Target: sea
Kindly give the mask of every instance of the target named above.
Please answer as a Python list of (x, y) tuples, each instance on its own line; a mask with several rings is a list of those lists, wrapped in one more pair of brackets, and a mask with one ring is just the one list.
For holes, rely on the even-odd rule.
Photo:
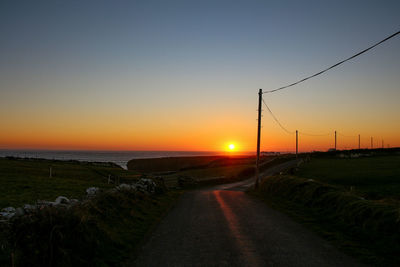
[(78, 151), (56, 150), (0, 150), (0, 157), (5, 157), (36, 158), (40, 158), (54, 160), (74, 160), (92, 162), (112, 162), (120, 166), (125, 169), (127, 169), (127, 164), (130, 159), (151, 158), (174, 157), (204, 156), (221, 155), (224, 153), (222, 152), (194, 151)]

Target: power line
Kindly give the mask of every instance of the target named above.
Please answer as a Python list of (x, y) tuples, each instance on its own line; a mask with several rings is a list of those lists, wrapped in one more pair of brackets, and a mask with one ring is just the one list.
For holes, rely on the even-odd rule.
[(276, 89), (263, 92), (264, 93), (272, 93), (277, 91), (282, 90), (287, 88), (298, 84), (314, 77), (322, 74), (327, 71), (340, 65), (370, 50), (384, 42), (394, 37), (399, 34), (400, 34), (400, 31), (397, 32), (389, 36), (375, 44), (350, 57), (335, 64), (319, 72), (293, 83)]
[(277, 123), (286, 133), (290, 134), (294, 134), (295, 132), (290, 131), (285, 128), (279, 121), (272, 112), (271, 110), (266, 103), (264, 99), (262, 99), (263, 102), (270, 114)]
[[(268, 111), (273, 118), (276, 122), (286, 133), (291, 134), (295, 134), (295, 131), (291, 131), (287, 130), (287, 128), (283, 126), (266, 103), (264, 99), (262, 99), (263, 104), (265, 105)], [(300, 132), (301, 131), (297, 132), (302, 135), (313, 136), (327, 136), (332, 135), (332, 133), (322, 134), (315, 134)]]

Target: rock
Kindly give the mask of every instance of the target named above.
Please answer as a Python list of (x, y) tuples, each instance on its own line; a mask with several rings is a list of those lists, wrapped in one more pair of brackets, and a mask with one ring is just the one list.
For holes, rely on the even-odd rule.
[(69, 204), (70, 202), (71, 201), (67, 198), (63, 196), (58, 196), (60, 197), (57, 197), (55, 201), (55, 205), (62, 204)]
[(15, 212), (15, 208), (13, 207), (8, 207), (4, 208), (0, 211), (5, 212), (14, 213)]
[(11, 212), (1, 211), (0, 214), (0, 216), (5, 218), (6, 219), (11, 219), (15, 214), (15, 212)]
[(131, 185), (123, 183), (123, 184), (118, 185), (116, 188), (118, 190), (135, 190), (136, 188), (136, 186), (135, 185)]
[(15, 216), (23, 216), (25, 213), (24, 209), (20, 207), (16, 209)]
[(137, 182), (135, 183), (136, 189), (139, 191), (146, 193), (154, 194), (155, 192), (156, 186), (155, 182), (151, 179), (146, 178), (142, 178)]
[(8, 220), (12, 218), (14, 215), (15, 217), (16, 209), (13, 207), (5, 207), (7, 208), (3, 208), (0, 213), (0, 216)]
[(90, 197), (94, 196), (99, 192), (99, 188), (97, 187), (89, 187), (91, 188), (87, 188), (86, 191), (87, 195)]
[(31, 212), (37, 209), (37, 206), (35, 205), (25, 204), (23, 207), (24, 211), (27, 212)]

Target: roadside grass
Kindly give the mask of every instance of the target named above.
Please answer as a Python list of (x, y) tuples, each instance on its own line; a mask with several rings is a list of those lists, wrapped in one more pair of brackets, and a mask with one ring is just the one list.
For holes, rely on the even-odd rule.
[(338, 186), (346, 190), (352, 191), (357, 194), (365, 198), (375, 200), (395, 201), (400, 202), (400, 155), (392, 155), (390, 156), (378, 156), (348, 159), (332, 158), (313, 158), (309, 163), (302, 165), (295, 176), (314, 179), (326, 183)]
[(70, 208), (59, 208), (49, 207), (38, 211), (29, 216), (18, 217), (12, 222), (6, 244), (2, 244), (0, 251), (0, 265), (11, 266), (12, 260), (18, 266), (123, 266), (125, 262), (134, 258), (140, 246), (152, 229), (161, 219), (182, 193), (178, 191), (167, 192), (154, 195), (148, 195), (138, 192), (125, 190), (114, 192), (105, 192), (88, 201)]
[[(382, 183), (383, 187), (390, 187), (393, 182), (392, 172), (397, 173), (397, 160), (396, 156), (390, 157), (345, 160), (341, 159), (314, 159), (309, 163), (300, 168), (299, 176), (283, 175), (265, 178), (258, 190), (250, 193), (263, 199), (271, 206), (288, 214), (296, 220), (314, 230), (342, 250), (366, 263), (376, 266), (399, 266), (400, 262), (397, 257), (400, 253), (400, 231), (399, 208), (398, 202), (391, 200), (398, 196), (396, 190), (387, 195), (388, 199), (384, 198), (377, 200), (372, 198), (366, 199), (359, 195), (378, 194), (384, 195), (384, 190), (376, 191), (374, 185)], [(350, 185), (357, 188), (357, 190), (350, 190)], [(374, 168), (385, 170), (380, 172)], [(376, 164), (372, 161), (377, 158)], [(346, 177), (352, 181), (347, 182)]]
[[(134, 257), (142, 243), (182, 193), (182, 191), (163, 191), (153, 195), (148, 195), (138, 192), (124, 190), (114, 191), (107, 190), (91, 199), (70, 208), (56, 207), (47, 207), (25, 216), (17, 217), (11, 220), (11, 224), (4, 223), (0, 224), (0, 266), (122, 266), (124, 262)], [(85, 189), (94, 186), (106, 189), (116, 186), (108, 183), (108, 178), (119, 183), (136, 181), (140, 177), (140, 173), (136, 171), (127, 171), (112, 163), (97, 163), (36, 159), (0, 158), (0, 208), (7, 206), (17, 207), (27, 203), (33, 204), (38, 200), (53, 200), (60, 195), (70, 198), (82, 199), (86, 194)], [(49, 177), (49, 167), (52, 167), (52, 178)]]
[(319, 209), (312, 209), (301, 204), (280, 197), (269, 195), (259, 192), (252, 191), (248, 194), (261, 199), (270, 207), (276, 210), (283, 212), (295, 221), (303, 225), (323, 238), (332, 244), (341, 251), (357, 259), (366, 264), (374, 266), (396, 266), (397, 259), (394, 254), (387, 258), (377, 253), (376, 250), (383, 250), (371, 238), (356, 236), (353, 232), (354, 228), (336, 219), (321, 213)]
[[(114, 164), (103, 164), (89, 163), (74, 161), (67, 161), (32, 159), (4, 158), (0, 158), (0, 208), (11, 206), (17, 207), (27, 203), (34, 203), (38, 200), (53, 200), (60, 195), (70, 198), (79, 198), (85, 194), (85, 189), (94, 186), (102, 188), (109, 188), (114, 185), (108, 183), (108, 178), (110, 174), (113, 180), (117, 179), (121, 182), (128, 181), (132, 181), (138, 178), (138, 172), (125, 170)], [(50, 167), (52, 168), (52, 178), (49, 177)]]

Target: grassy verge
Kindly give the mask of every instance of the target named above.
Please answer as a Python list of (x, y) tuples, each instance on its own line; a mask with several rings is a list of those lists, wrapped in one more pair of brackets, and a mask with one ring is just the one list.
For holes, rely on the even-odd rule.
[[(105, 190), (104, 192), (91, 199), (71, 207), (46, 207), (24, 216), (13, 218), (10, 224), (0, 222), (0, 266), (121, 266), (124, 261), (133, 258), (141, 244), (182, 193), (178, 191), (160, 192), (154, 195), (148, 195), (138, 192), (122, 190), (118, 191)], [(59, 194), (67, 197), (81, 199), (86, 195), (85, 189), (93, 186), (105, 189), (111, 189), (117, 183), (130, 183), (138, 180), (140, 174), (135, 171), (127, 171), (112, 163), (97, 163), (36, 159), (0, 158), (0, 208), (7, 206), (17, 207), (27, 203), (34, 204), (38, 199), (45, 200), (54, 200)], [(50, 166), (53, 172), (50, 177)], [(108, 183), (109, 177), (113, 183)]]
[(288, 214), (297, 221), (306, 225), (317, 232), (330, 241), (343, 251), (354, 256), (364, 262), (378, 266), (398, 266), (399, 262), (397, 256), (400, 252), (400, 227), (398, 206), (364, 199), (359, 196), (344, 190), (340, 187), (304, 178), (289, 176), (275, 176), (264, 180), (258, 191), (251, 193), (263, 199), (272, 207)]
[(1, 244), (0, 265), (10, 266), (12, 261), (18, 266), (121, 266), (124, 261), (131, 258), (136, 253), (139, 246), (151, 229), (156, 225), (166, 212), (182, 193), (176, 191), (154, 195), (148, 195), (133, 191), (119, 191), (117, 192), (105, 192), (88, 201), (70, 208), (56, 208), (50, 207), (37, 211), (29, 216), (25, 216), (15, 219), (10, 226), (7, 237), (8, 242)]
[[(52, 200), (61, 195), (70, 198), (79, 198), (85, 194), (85, 189), (93, 186), (103, 188), (111, 188), (114, 184), (108, 184), (109, 175), (114, 182), (117, 178), (120, 182), (132, 181), (138, 179), (138, 172), (131, 171), (127, 171), (116, 165), (111, 163), (107, 164), (78, 162), (79, 161), (66, 161), (35, 159), (0, 158), (0, 209), (9, 206), (17, 207), (27, 203), (29, 204), (34, 203), (38, 200)], [(52, 175), (50, 179), (50, 167), (52, 171)]]

